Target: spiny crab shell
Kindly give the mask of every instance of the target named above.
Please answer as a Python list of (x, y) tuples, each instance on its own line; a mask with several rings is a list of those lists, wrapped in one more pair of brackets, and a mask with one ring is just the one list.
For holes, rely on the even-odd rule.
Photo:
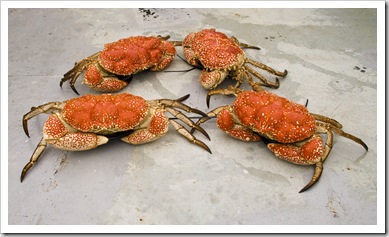
[(261, 135), (270, 139), (283, 143), (292, 143), (301, 141), (312, 136), (316, 129), (316, 123), (315, 119), (304, 106), (293, 102), (287, 99), (266, 91), (257, 92), (251, 91), (245, 91), (247, 92), (240, 93), (233, 104), (234, 111), (240, 122), (245, 126), (250, 128)]

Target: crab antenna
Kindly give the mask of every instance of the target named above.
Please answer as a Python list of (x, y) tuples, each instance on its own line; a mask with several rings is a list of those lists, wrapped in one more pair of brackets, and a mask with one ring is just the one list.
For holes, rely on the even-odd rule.
[(194, 66), (188, 63), (188, 61), (187, 61), (178, 54), (177, 53), (177, 57), (178, 57), (187, 64), (193, 67), (190, 69), (179, 71), (175, 71), (165, 70), (162, 72), (187, 72), (191, 71), (195, 69), (199, 69), (201, 70), (204, 68), (200, 66)]

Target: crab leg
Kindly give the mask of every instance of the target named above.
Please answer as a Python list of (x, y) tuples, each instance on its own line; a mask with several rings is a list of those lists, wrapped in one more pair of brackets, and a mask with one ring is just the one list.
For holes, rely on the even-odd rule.
[[(248, 65), (244, 65), (244, 68), (249, 72), (261, 80), (264, 83), (261, 85), (277, 89), (278, 88), (279, 88), (279, 80), (280, 79), (276, 78), (276, 82), (271, 82), (269, 81), (261, 75), (261, 74), (254, 70), (250, 67)], [(254, 83), (252, 80), (251, 75), (250, 77), (249, 75), (245, 77), (248, 78), (248, 81), (251, 86), (252, 86), (255, 91), (259, 91), (258, 89), (254, 88), (254, 86), (250, 83)]]
[(190, 113), (195, 113), (204, 116), (206, 116), (206, 114), (198, 109), (192, 108), (180, 102), (185, 100), (190, 96), (188, 95), (187, 97), (185, 96), (181, 98), (178, 99), (180, 100), (175, 100), (165, 99), (157, 100), (156, 102), (165, 106), (166, 107), (171, 107), (180, 109)]
[[(321, 175), (323, 168), (323, 164), (327, 158), (332, 148), (333, 139), (333, 135), (332, 131), (342, 136), (350, 139), (354, 141), (362, 146), (366, 149), (366, 152), (368, 150), (368, 146), (360, 139), (352, 135), (345, 132), (341, 129), (339, 127), (335, 127), (332, 123), (326, 124), (322, 124), (324, 123), (317, 122), (317, 133), (320, 133), (327, 134), (327, 138), (324, 149), (323, 154), (320, 161), (316, 165), (314, 174), (310, 182), (301, 190), (300, 189), (300, 193), (305, 191), (315, 184), (319, 179)], [(336, 121), (330, 118), (328, 118), (324, 116), (318, 115), (314, 115), (321, 118), (325, 118), (323, 119), (331, 122)], [(338, 122), (338, 126), (342, 126)]]
[(56, 110), (62, 110), (64, 105), (66, 104), (66, 100), (65, 102), (51, 102), (41, 105), (37, 107), (32, 107), (30, 112), (26, 113), (23, 117), (23, 128), (25, 133), (29, 138), (28, 126), (27, 124), (28, 120), (42, 113), (50, 113)]
[(29, 169), (35, 165), (35, 163), (37, 163), (43, 152), (46, 148), (47, 144), (45, 139), (43, 137), (38, 144), (34, 152), (31, 157), (29, 162), (26, 164), (21, 173), (20, 181), (23, 182), (23, 180), (25, 176)]
[(341, 124), (337, 121), (336, 120), (322, 115), (311, 113), (311, 114), (316, 120), (324, 122), (330, 124), (335, 127), (341, 129), (343, 127), (342, 124)]
[[(329, 129), (334, 132), (338, 134), (339, 135), (354, 141), (355, 142), (359, 144), (364, 147), (365, 150), (368, 151), (368, 146), (359, 138), (354, 136), (354, 135), (344, 132), (341, 128), (337, 127), (331, 126), (333, 124), (330, 124), (328, 129)], [(319, 123), (316, 124), (319, 126), (324, 126)]]
[[(321, 176), (323, 169), (323, 164), (328, 156), (330, 152), (332, 149), (333, 138), (333, 134), (330, 130), (326, 129), (325, 132), (327, 134), (327, 139), (324, 147), (323, 154), (320, 161), (315, 164), (315, 169), (314, 174), (310, 182), (303, 188), (298, 192), (301, 193), (307, 190), (311, 187), (318, 181)], [(324, 132), (320, 132), (323, 133), (325, 133)]]
[(75, 93), (79, 95), (79, 94), (75, 88), (74, 84), (79, 76), (86, 68), (86, 67), (95, 62), (98, 60), (98, 56), (100, 55), (100, 51), (84, 59), (77, 63), (76, 64), (73, 68), (66, 73), (64, 75), (60, 82), (60, 87), (62, 87), (63, 83), (66, 81), (70, 80), (70, 86)]
[(246, 62), (250, 64), (263, 70), (267, 71), (272, 74), (277, 76), (284, 77), (287, 75), (287, 70), (284, 70), (284, 72), (277, 71), (274, 69), (264, 64), (247, 58), (245, 61)]
[(183, 42), (184, 41), (168, 41), (171, 43), (175, 46), (182, 46)]
[(201, 147), (207, 151), (212, 154), (211, 150), (210, 149), (205, 143), (200, 140), (199, 140), (188, 131), (187, 129), (177, 122), (173, 120), (169, 120), (170, 124), (172, 124), (176, 131), (186, 138), (186, 139), (195, 144)]
[(201, 133), (209, 139), (210, 139), (209, 135), (207, 133), (203, 128), (196, 124), (190, 119), (185, 115), (179, 111), (174, 109), (170, 107), (167, 107), (166, 110), (168, 112), (176, 118), (177, 118), (193, 129), (200, 131)]
[(236, 87), (229, 86), (227, 89), (218, 89), (212, 90), (207, 93), (206, 102), (208, 108), (209, 108), (210, 100), (211, 96), (214, 95), (233, 95), (237, 96), (239, 93), (243, 92), (243, 90)]
[(241, 47), (243, 48), (247, 48), (260, 50), (260, 48), (256, 46), (254, 46), (247, 44), (239, 42), (239, 41), (236, 37), (232, 36), (231, 39), (237, 44)]

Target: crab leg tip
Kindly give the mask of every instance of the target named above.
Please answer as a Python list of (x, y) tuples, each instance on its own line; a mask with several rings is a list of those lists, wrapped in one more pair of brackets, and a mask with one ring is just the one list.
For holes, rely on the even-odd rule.
[(320, 162), (318, 164), (317, 162), (315, 169), (314, 174), (311, 180), (304, 188), (299, 191), (299, 193), (301, 193), (307, 190), (313, 186), (320, 178), (323, 170), (323, 164), (324, 163)]
[(366, 151), (368, 151), (368, 147), (361, 139), (360, 142), (357, 142), (362, 146), (363, 146)]
[(199, 141), (198, 140), (199, 144), (198, 142), (197, 144), (207, 151), (211, 154), (212, 154), (212, 153), (209, 147), (205, 144)]
[(207, 108), (211, 107), (210, 106), (210, 98), (211, 96), (207, 94), (206, 101)]
[(22, 183), (28, 170), (34, 165), (34, 164), (30, 162), (26, 164), (21, 173), (20, 180), (21, 184)]
[(194, 108), (190, 109), (192, 110), (192, 112), (203, 116), (204, 117), (208, 117), (208, 115), (200, 110)]
[(179, 102), (180, 102), (184, 101), (190, 97), (190, 94), (188, 94), (186, 95), (181, 97), (177, 99), (175, 100)]
[(276, 78), (276, 82), (274, 88), (277, 89), (279, 88), (280, 82), (279, 84), (279, 80), (280, 79)]
[(24, 118), (23, 121), (23, 128), (25, 133), (29, 138), (30, 136), (28, 131), (27, 122)]
[(301, 193), (307, 190), (313, 186), (316, 182), (317, 181), (312, 181), (309, 183), (303, 188), (298, 192)]
[(78, 95), (80, 95), (74, 86), (75, 85), (71, 85), (72, 90)]

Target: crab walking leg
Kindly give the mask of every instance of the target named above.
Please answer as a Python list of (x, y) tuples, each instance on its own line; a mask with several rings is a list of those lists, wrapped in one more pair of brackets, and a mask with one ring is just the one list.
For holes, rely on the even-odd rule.
[(319, 135), (315, 135), (306, 141), (301, 142), (292, 144), (288, 144), (272, 143), (267, 144), (268, 148), (279, 158), (295, 164), (302, 165), (311, 165), (315, 164), (316, 166), (314, 174), (311, 180), (300, 192), (305, 191), (315, 184), (319, 179), (321, 175), (323, 168), (323, 164), (328, 155), (331, 150), (332, 146), (332, 133), (328, 131), (327, 135), (327, 139), (324, 149), (323, 146), (323, 141)]
[(239, 41), (236, 37), (232, 36), (231, 39), (237, 44), (241, 47), (244, 48), (255, 49), (260, 50), (260, 48), (256, 46), (254, 46), (247, 44), (239, 42)]
[(250, 64), (263, 70), (267, 71), (272, 74), (277, 76), (284, 77), (287, 75), (287, 70), (284, 70), (284, 72), (281, 72), (274, 69), (264, 64), (247, 58), (245, 61), (246, 62)]
[(205, 136), (209, 139), (210, 139), (208, 134), (207, 134), (205, 130), (198, 126), (191, 120), (185, 115), (181, 112), (173, 108), (175, 108), (180, 109), (187, 112), (191, 113), (195, 113), (203, 116), (205, 117), (208, 115), (198, 109), (192, 108), (180, 102), (185, 100), (190, 96), (188, 95), (187, 95), (176, 100), (163, 99), (154, 101), (153, 102), (155, 103), (162, 104), (165, 108), (167, 112), (168, 112), (189, 126), (193, 129), (197, 129), (198, 130)]
[[(249, 72), (255, 76), (256, 77), (260, 79), (263, 84), (261, 85), (266, 86), (271, 88), (275, 88), (275, 89), (279, 88), (280, 83), (278, 78), (276, 78), (276, 82), (271, 82), (269, 81), (259, 73), (247, 65), (242, 66)], [(251, 76), (246, 76), (246, 78), (251, 78), (249, 79), (253, 84)], [(256, 89), (250, 84), (256, 92), (257, 91), (259, 91)]]
[[(354, 141), (355, 142), (361, 145), (367, 151), (368, 151), (368, 147), (360, 138), (356, 137), (353, 135), (345, 132), (341, 129), (337, 127), (332, 126), (332, 124), (331, 123), (328, 127), (327, 125), (327, 129), (332, 131), (338, 134), (339, 135)], [(323, 124), (317, 123), (318, 127), (325, 127), (325, 124)]]
[(176, 118), (177, 118), (193, 129), (200, 131), (203, 135), (209, 139), (210, 139), (209, 135), (207, 133), (203, 128), (196, 124), (190, 119), (185, 115), (179, 111), (169, 107), (167, 107), (166, 110), (168, 112)]
[[(272, 83), (268, 81), (263, 77), (260, 74), (256, 75), (260, 78), (262, 78), (267, 82), (262, 83), (258, 82), (254, 82), (252, 77), (248, 70), (244, 70), (243, 73), (244, 77), (250, 86), (251, 86), (254, 91), (261, 91), (265, 90), (261, 87), (264, 86), (275, 88), (278, 88), (279, 84), (279, 81), (277, 77), (275, 83)], [(255, 71), (252, 72), (256, 73)]]
[(210, 102), (210, 100), (211, 96), (216, 95), (233, 95), (237, 96), (239, 93), (243, 92), (243, 90), (236, 87), (230, 86), (226, 89), (218, 89), (212, 90), (207, 93), (206, 102), (208, 108), (209, 108)]
[(327, 123), (333, 126), (334, 127), (341, 129), (344, 126), (334, 119), (321, 115), (312, 113), (309, 113), (318, 121), (319, 121)]
[(176, 131), (186, 138), (189, 141), (199, 146), (207, 151), (212, 154), (211, 150), (210, 149), (205, 143), (200, 140), (199, 140), (188, 131), (187, 129), (177, 122), (173, 120), (169, 120), (170, 124), (172, 124)]
[(66, 81), (70, 80), (70, 86), (75, 93), (79, 95), (74, 85), (77, 79), (82, 72), (90, 65), (98, 61), (98, 58), (101, 52), (100, 51), (94, 54), (93, 54), (77, 63), (76, 64), (73, 68), (66, 73), (64, 75), (60, 82), (60, 87), (62, 87), (63, 83)]
[(168, 41), (171, 43), (175, 46), (182, 46), (183, 42), (184, 41)]
[(298, 192), (301, 193), (307, 190), (315, 184), (320, 178), (323, 171), (323, 164), (328, 156), (330, 152), (332, 149), (333, 138), (333, 134), (330, 130), (326, 130), (327, 138), (324, 149), (323, 154), (320, 161), (315, 164), (315, 170), (312, 178), (310, 182), (303, 188)]
[[(207, 116), (199, 119), (196, 123), (196, 125), (200, 126), (203, 123), (209, 120), (209, 119), (216, 118), (219, 112), (223, 109), (229, 106), (221, 106), (219, 107), (218, 107), (207, 113)], [(195, 131), (195, 130), (193, 127), (190, 132), (192, 135)]]
[[(300, 190), (300, 193), (306, 191), (316, 183), (319, 179), (322, 173), (323, 169), (323, 165), (329, 154), (332, 149), (333, 139), (333, 132), (350, 139), (354, 141), (362, 146), (368, 151), (368, 146), (360, 139), (352, 135), (345, 132), (339, 128), (334, 126), (330, 123), (324, 124), (326, 123), (316, 122), (317, 127), (316, 132), (317, 134), (326, 134), (327, 138), (323, 149), (322, 141), (321, 137), (318, 135), (313, 136), (307, 141), (300, 142), (293, 145), (289, 144), (276, 144), (272, 143), (268, 144), (268, 148), (276, 154), (276, 156), (280, 158), (296, 164), (305, 165), (310, 165), (315, 164), (315, 170), (313, 176), (311, 180), (304, 188)], [(328, 119), (325, 121), (330, 121)]]
[(28, 123), (28, 120), (42, 113), (50, 113), (57, 110), (62, 110), (64, 105), (66, 104), (66, 100), (65, 102), (51, 102), (41, 105), (37, 107), (32, 107), (30, 112), (26, 113), (23, 117), (23, 128), (25, 133), (29, 138), (28, 126), (27, 121)]
[(327, 140), (325, 146), (323, 155), (320, 162), (316, 164), (315, 171), (311, 181), (300, 191), (300, 193), (305, 191), (311, 187), (311, 186), (317, 182), (321, 175), (323, 168), (323, 164), (328, 156), (332, 148), (333, 138), (333, 132), (337, 133), (337, 134), (352, 140), (362, 146), (368, 151), (368, 146), (360, 139), (352, 135), (345, 132), (341, 129), (342, 125), (335, 120), (321, 115), (314, 114), (315, 119), (329, 123), (327, 124), (317, 122), (317, 133), (327, 134)]
[(20, 180), (20, 182), (23, 182), (25, 176), (29, 169), (30, 169), (37, 163), (43, 152), (46, 148), (47, 144), (45, 140), (45, 139), (42, 138), (38, 144), (34, 152), (31, 157), (29, 162), (25, 165), (21, 173)]
[(190, 96), (188, 95), (175, 100), (165, 99), (164, 99), (153, 101), (155, 103), (164, 105), (166, 107), (171, 107), (180, 109), (190, 113), (195, 113), (204, 116), (206, 116), (206, 114), (198, 109), (192, 108), (182, 103), (181, 102), (185, 100)]

